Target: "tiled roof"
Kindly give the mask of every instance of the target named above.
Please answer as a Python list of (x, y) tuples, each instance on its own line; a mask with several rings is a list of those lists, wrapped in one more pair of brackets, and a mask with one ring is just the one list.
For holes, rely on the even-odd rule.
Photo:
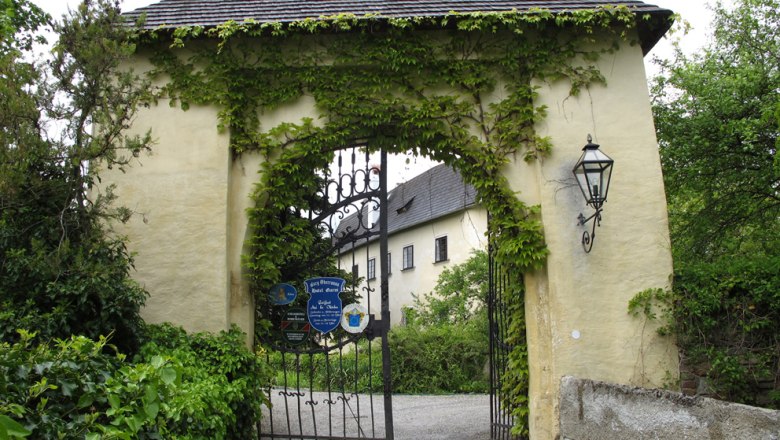
[[(398, 186), (388, 193), (388, 235), (393, 234), (463, 210), (476, 205), (476, 191), (474, 187), (465, 183), (459, 173), (446, 165), (442, 164), (431, 169)], [(335, 237), (342, 236), (344, 231), (349, 230), (354, 231), (358, 229), (359, 222), (357, 212), (343, 219), (336, 230)], [(363, 218), (369, 217), (363, 212)]]
[[(524, 11), (533, 8), (541, 8), (556, 12), (590, 9), (606, 6), (626, 5), (638, 13), (649, 13), (654, 16), (665, 18), (671, 15), (671, 11), (636, 0), (452, 0), (250, 0), (163, 0), (127, 13), (128, 17), (135, 18), (146, 12), (145, 29), (172, 28), (183, 26), (215, 26), (231, 20), (241, 22), (248, 18), (261, 22), (290, 22), (344, 14), (353, 14), (358, 17), (372, 14), (388, 18), (421, 17), (440, 17), (455, 12), (459, 13)], [(642, 32), (643, 48), (648, 44), (652, 47), (669, 28), (663, 24), (660, 29), (656, 23), (650, 33)], [(640, 20), (640, 27), (647, 28), (648, 24)]]

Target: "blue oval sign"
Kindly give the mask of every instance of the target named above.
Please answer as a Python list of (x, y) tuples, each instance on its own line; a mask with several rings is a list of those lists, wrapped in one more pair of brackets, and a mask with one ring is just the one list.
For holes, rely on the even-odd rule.
[(292, 303), (297, 297), (297, 291), (294, 286), (284, 283), (279, 283), (272, 287), (269, 293), (269, 300), (275, 305), (286, 305)]

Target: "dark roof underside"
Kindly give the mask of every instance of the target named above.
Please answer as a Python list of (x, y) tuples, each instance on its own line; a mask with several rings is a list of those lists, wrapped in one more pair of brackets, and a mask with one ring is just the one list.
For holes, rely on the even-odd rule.
[(461, 13), (527, 11), (532, 8), (539, 8), (558, 13), (568, 11), (593, 9), (604, 6), (626, 5), (638, 14), (651, 14), (653, 21), (639, 20), (639, 30), (643, 48), (647, 53), (670, 27), (668, 19), (672, 12), (654, 5), (635, 0), (516, 0), (512, 1), (460, 0), (437, 1), (433, 0), (311, 0), (307, 1), (297, 0), (163, 0), (127, 13), (128, 17), (135, 18), (146, 12), (145, 29), (174, 28), (184, 26), (197, 26), (212, 27), (230, 21), (242, 22), (247, 19), (253, 19), (261, 23), (279, 22), (284, 23), (333, 16), (340, 14), (352, 14), (359, 17), (371, 14), (386, 18), (443, 17), (454, 12)]

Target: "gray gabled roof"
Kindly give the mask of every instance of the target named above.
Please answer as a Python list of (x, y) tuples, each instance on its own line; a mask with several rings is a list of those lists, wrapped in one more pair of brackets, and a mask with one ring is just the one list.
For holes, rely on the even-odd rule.
[[(443, 164), (435, 167), (399, 185), (388, 193), (388, 234), (391, 235), (463, 210), (477, 204), (477, 195), (474, 187), (464, 182), (460, 174), (451, 168)], [(341, 221), (334, 235), (336, 237), (342, 237), (345, 231), (360, 231), (358, 213), (354, 213)], [(367, 224), (368, 214), (364, 211), (361, 215)], [(376, 224), (371, 230), (377, 229)]]
[(534, 8), (539, 8), (558, 13), (576, 10), (593, 9), (604, 6), (626, 5), (638, 14), (648, 13), (660, 20), (652, 24), (639, 19), (641, 45), (646, 53), (669, 28), (668, 18), (673, 12), (654, 5), (635, 0), (449, 0), (308, 0), (163, 0), (156, 3), (128, 12), (127, 16), (134, 19), (145, 13), (147, 18), (144, 27), (148, 29), (173, 28), (184, 26), (197, 26), (212, 27), (229, 21), (242, 22), (250, 18), (260, 23), (278, 22), (283, 23), (334, 16), (340, 14), (351, 14), (360, 17), (370, 14), (385, 18), (444, 17), (454, 12), (459, 13), (525, 11)]

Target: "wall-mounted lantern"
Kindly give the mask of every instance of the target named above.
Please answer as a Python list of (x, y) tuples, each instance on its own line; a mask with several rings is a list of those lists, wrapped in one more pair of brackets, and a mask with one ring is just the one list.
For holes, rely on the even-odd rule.
[(606, 202), (612, 171), (613, 160), (598, 149), (600, 145), (592, 143), (592, 137), (588, 134), (587, 143), (583, 148), (583, 153), (572, 170), (587, 204), (596, 210), (594, 214), (586, 218), (581, 212), (578, 217), (578, 225), (585, 225), (589, 220), (594, 220), (592, 232), (583, 231), (582, 244), (586, 252), (590, 252), (595, 238), (595, 226), (600, 226), (602, 205)]

